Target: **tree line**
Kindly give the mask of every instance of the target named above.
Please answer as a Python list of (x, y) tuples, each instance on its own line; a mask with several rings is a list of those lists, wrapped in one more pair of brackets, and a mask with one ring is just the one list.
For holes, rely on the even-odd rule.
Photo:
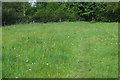
[(117, 2), (37, 2), (33, 4), (35, 5), (31, 5), (31, 3), (27, 2), (3, 2), (2, 5), (2, 25), (9, 25), (14, 24), (25, 23), (38, 22), (36, 23), (42, 22), (46, 23), (47, 22), (55, 22), (72, 21), (93, 21), (110, 22), (118, 22), (120, 17), (120, 7), (118, 5), (120, 4)]

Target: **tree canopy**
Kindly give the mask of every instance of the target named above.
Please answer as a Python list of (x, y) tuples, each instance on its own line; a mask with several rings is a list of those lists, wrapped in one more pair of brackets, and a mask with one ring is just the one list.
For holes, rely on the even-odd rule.
[(111, 22), (116, 22), (120, 21), (119, 19), (120, 15), (119, 16), (120, 11), (120, 7), (117, 5), (120, 3), (116, 2), (36, 2), (34, 6), (30, 6), (32, 5), (28, 2), (3, 2), (2, 5), (2, 24), (5, 25), (15, 24), (22, 23), (39, 22), (55, 22), (72, 21), (94, 21)]

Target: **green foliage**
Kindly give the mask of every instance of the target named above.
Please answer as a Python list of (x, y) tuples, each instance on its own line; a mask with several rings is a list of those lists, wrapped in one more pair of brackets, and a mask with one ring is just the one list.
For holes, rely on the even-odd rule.
[(27, 21), (31, 18), (28, 18), (32, 15), (29, 15), (29, 12), (32, 11), (31, 8), (30, 4), (28, 3), (23, 2), (25, 3), (22, 2), (18, 3), (16, 2), (11, 2), (13, 3), (9, 2), (11, 3), (5, 2), (4, 2), (2, 6), (3, 7), (2, 12), (2, 20), (3, 18), (2, 23), (4, 25), (13, 24), (24, 23), (29, 22)]
[(39, 2), (35, 3), (35, 6), (31, 6), (30, 3), (3, 3), (3, 24), (7, 24), (22, 23), (39, 22), (55, 22), (72, 21), (95, 21), (112, 22), (117, 22), (119, 19), (119, 15), (120, 11), (119, 10), (118, 3), (116, 2), (84, 2)]

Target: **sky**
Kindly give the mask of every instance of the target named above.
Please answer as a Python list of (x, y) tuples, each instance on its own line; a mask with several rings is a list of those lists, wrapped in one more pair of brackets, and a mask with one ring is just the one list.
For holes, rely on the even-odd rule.
[(29, 0), (29, 1), (31, 4), (31, 6), (35, 6), (34, 5), (36, 1), (37, 0)]

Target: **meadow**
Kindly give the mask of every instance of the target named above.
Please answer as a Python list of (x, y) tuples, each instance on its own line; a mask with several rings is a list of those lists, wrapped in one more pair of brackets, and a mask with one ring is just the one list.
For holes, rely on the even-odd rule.
[(113, 23), (93, 22), (61, 22), (56, 23), (44, 23), (24, 24), (20, 24), (2, 27), (2, 77), (5, 78), (117, 78), (118, 76), (118, 23)]

